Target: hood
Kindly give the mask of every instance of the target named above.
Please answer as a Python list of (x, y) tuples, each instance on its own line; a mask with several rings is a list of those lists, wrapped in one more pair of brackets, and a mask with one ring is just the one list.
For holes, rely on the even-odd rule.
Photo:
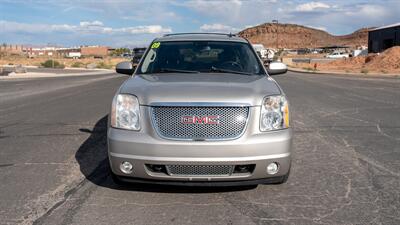
[(254, 106), (260, 105), (264, 97), (270, 95), (276, 95), (281, 93), (280, 89), (275, 80), (267, 76), (251, 76), (236, 74), (210, 73), (204, 74), (162, 73), (164, 74), (136, 75), (126, 81), (119, 92), (137, 96), (141, 105), (151, 105), (157, 103), (223, 103), (246, 104)]

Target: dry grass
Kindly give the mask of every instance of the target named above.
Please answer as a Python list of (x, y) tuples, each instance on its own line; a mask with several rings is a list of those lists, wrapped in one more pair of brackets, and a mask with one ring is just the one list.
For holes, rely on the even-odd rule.
[(114, 68), (116, 64), (123, 61), (127, 61), (127, 58), (113, 57), (107, 57), (103, 59), (98, 59), (93, 57), (77, 59), (61, 58), (53, 57), (55, 58), (47, 57), (43, 57), (27, 58), (26, 56), (14, 55), (10, 55), (4, 56), (3, 54), (0, 58), (0, 65), (12, 65), (35, 66), (41, 66), (41, 64), (48, 60), (56, 60), (62, 64), (66, 67), (85, 68), (89, 65), (93, 65), (96, 68)]

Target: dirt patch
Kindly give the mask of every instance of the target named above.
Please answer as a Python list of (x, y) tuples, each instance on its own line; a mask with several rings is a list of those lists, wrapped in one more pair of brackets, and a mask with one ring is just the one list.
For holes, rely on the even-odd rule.
[[(317, 63), (317, 70), (324, 71), (330, 71), (350, 73), (371, 73), (394, 74), (400, 74), (400, 46), (396, 46), (386, 50), (380, 54), (370, 54), (367, 56), (361, 56), (344, 59), (339, 59), (331, 62), (323, 63)], [(309, 64), (307, 63), (297, 63), (294, 67), (310, 70), (314, 70), (314, 63)]]
[(114, 68), (117, 63), (124, 61), (128, 61), (128, 59), (119, 57), (115, 57), (95, 58), (91, 57), (78, 59), (73, 59), (58, 57), (51, 58), (49, 57), (42, 57), (28, 58), (22, 55), (10, 55), (6, 56), (0, 56), (0, 65), (12, 65), (35, 66), (41, 66), (45, 61), (50, 60), (54, 60), (59, 62), (66, 67), (85, 68), (91, 66), (94, 68)]
[(379, 69), (385, 69), (390, 71), (394, 70), (395, 71), (400, 71), (400, 46), (396, 46), (389, 49), (379, 55), (376, 55), (369, 60), (366, 64), (365, 66), (370, 69), (372, 70)]

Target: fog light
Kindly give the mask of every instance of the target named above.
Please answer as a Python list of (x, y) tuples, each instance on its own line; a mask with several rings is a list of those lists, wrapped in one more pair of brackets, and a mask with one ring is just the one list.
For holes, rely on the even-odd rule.
[(233, 174), (234, 173), (252, 173), (254, 171), (255, 165), (253, 164), (247, 164), (245, 165), (236, 165), (234, 168)]
[(270, 163), (267, 167), (267, 173), (271, 175), (273, 175), (277, 173), (279, 169), (279, 167), (278, 163), (274, 162), (272, 163)]
[(161, 165), (153, 165), (153, 168), (155, 172), (160, 172), (164, 170), (164, 167)]
[(133, 170), (133, 165), (129, 162), (122, 162), (120, 165), (120, 169), (123, 173), (127, 174), (131, 174)]
[(248, 166), (244, 165), (239, 165), (241, 166), (237, 166), (236, 165), (235, 170), (240, 173), (244, 173), (248, 172), (249, 168)]
[(161, 173), (168, 174), (166, 168), (166, 166), (164, 165), (160, 165), (146, 164), (147, 169), (148, 169), (152, 172), (157, 173)]

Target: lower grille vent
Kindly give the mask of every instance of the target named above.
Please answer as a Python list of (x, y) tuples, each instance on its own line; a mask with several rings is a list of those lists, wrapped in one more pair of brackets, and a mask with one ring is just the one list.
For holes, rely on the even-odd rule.
[(167, 165), (166, 167), (169, 175), (182, 176), (230, 176), (233, 172), (234, 166), (230, 165)]

